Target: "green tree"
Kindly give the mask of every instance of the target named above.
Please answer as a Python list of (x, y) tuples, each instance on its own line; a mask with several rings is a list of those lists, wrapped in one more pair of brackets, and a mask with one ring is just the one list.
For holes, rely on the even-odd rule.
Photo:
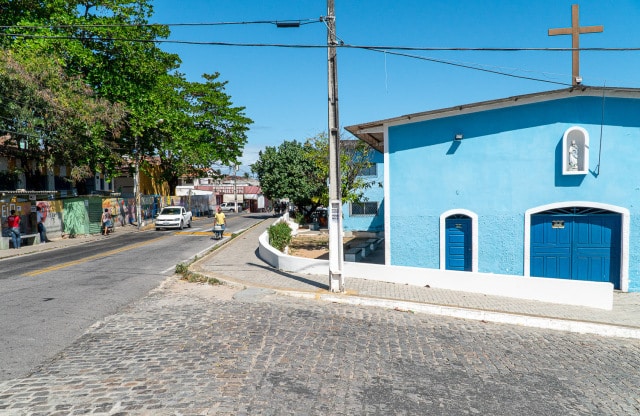
[(225, 91), (226, 82), (218, 81), (219, 74), (203, 74), (204, 82), (187, 82), (181, 74), (163, 76), (163, 82), (154, 90), (153, 101), (158, 107), (155, 111), (159, 118), (155, 128), (146, 130), (147, 135), (145, 142), (149, 144), (148, 153), (158, 156), (160, 160), (162, 175), (157, 179), (168, 183), (173, 191), (181, 176), (206, 176), (212, 164), (233, 165), (237, 164), (247, 140), (246, 134), (252, 121), (244, 115), (244, 108), (232, 106), (231, 98)]
[[(29, 160), (35, 160), (41, 169), (60, 164), (71, 166), (97, 165), (113, 158), (113, 154), (109, 145), (104, 138), (108, 131), (110, 135), (118, 134), (124, 114), (122, 106), (112, 104), (108, 100), (100, 99), (80, 78), (67, 76), (62, 67), (46, 56), (32, 56), (28, 59), (17, 60), (11, 51), (5, 51), (0, 58), (0, 131), (9, 137), (0, 147), (0, 153), (13, 156), (22, 160), (22, 166), (26, 167)], [(39, 169), (25, 169), (28, 185), (32, 175), (39, 175)], [(72, 176), (80, 171), (71, 170)], [(75, 179), (80, 179), (81, 175), (76, 175)]]
[[(41, 126), (53, 136), (64, 136), (73, 144), (58, 162), (73, 160), (78, 177), (100, 171), (112, 175), (125, 159), (133, 167), (135, 159), (142, 162), (142, 169), (147, 168), (147, 156), (158, 157), (164, 170), (158, 181), (167, 180), (173, 189), (181, 175), (197, 175), (215, 163), (236, 164), (246, 142), (246, 132), (251, 120), (243, 115), (244, 108), (233, 106), (230, 97), (223, 91), (226, 83), (218, 80), (219, 74), (203, 75), (204, 82), (187, 82), (177, 70), (180, 63), (179, 56), (161, 51), (154, 41), (168, 37), (169, 27), (147, 24), (153, 10), (150, 0), (55, 0), (47, 1), (17, 0), (1, 7), (0, 22), (11, 36), (0, 37), (2, 44), (11, 49), (26, 68), (37, 68), (40, 57), (49, 61), (51, 70), (64, 68), (58, 90), (34, 84), (33, 96), (37, 97), (44, 91), (50, 91), (54, 101), (61, 98), (73, 112), (48, 111), (47, 107), (29, 112), (33, 107), (25, 106), (23, 113), (30, 121), (20, 123), (31, 126)], [(68, 91), (61, 87), (69, 81), (78, 88)], [(88, 115), (100, 113), (92, 119)]]
[[(132, 154), (141, 132), (150, 127), (148, 120), (149, 93), (158, 81), (158, 77), (177, 67), (179, 60), (177, 56), (161, 51), (153, 41), (168, 36), (169, 30), (165, 26), (145, 24), (152, 11), (149, 0), (105, 0), (98, 2), (82, 0), (55, 0), (44, 2), (18, 0), (3, 6), (0, 21), (7, 27), (3, 42), (25, 68), (37, 67), (36, 63), (47, 59), (52, 68), (63, 68), (64, 72), (61, 80), (73, 80), (77, 90), (82, 88), (124, 110), (124, 117), (116, 117), (115, 122), (124, 121), (117, 128), (87, 123), (87, 118), (73, 118), (74, 113), (47, 112), (47, 119), (35, 110), (33, 120), (40, 118), (39, 124), (47, 124), (52, 135), (65, 135), (75, 142), (75, 150), (82, 149), (87, 157), (73, 155), (75, 172), (90, 174), (94, 171), (113, 173), (119, 165), (117, 154)], [(61, 100), (78, 113), (84, 108), (89, 112), (100, 110), (92, 106), (85, 106), (81, 100), (64, 97), (61, 90), (50, 89), (53, 100)], [(84, 132), (92, 140), (84, 140), (73, 133)], [(68, 121), (58, 120), (64, 116)]]
[[(372, 149), (365, 143), (358, 140), (341, 140), (340, 145), (341, 194), (343, 203), (348, 202), (360, 202), (365, 199), (364, 192), (374, 184), (374, 181), (361, 176), (361, 172), (371, 166)], [(329, 172), (329, 139), (325, 131), (309, 139), (305, 143), (305, 149), (308, 156), (321, 171), (323, 180), (328, 184)], [(327, 185), (323, 191), (317, 198), (322, 205), (328, 206), (329, 198), (329, 189)]]
[[(319, 206), (328, 206), (329, 152), (329, 145), (326, 133), (321, 133), (314, 137), (306, 140), (304, 144), (286, 141), (277, 148), (273, 147), (267, 147), (264, 152), (260, 152), (258, 160), (252, 167), (252, 171), (257, 175), (264, 193), (269, 199), (280, 199), (287, 198), (298, 207), (299, 211), (307, 215), (312, 212)], [(342, 202), (358, 202), (363, 200), (365, 190), (373, 185), (373, 181), (367, 179), (360, 176), (361, 171), (371, 166), (371, 149), (365, 144), (358, 141), (342, 141), (340, 145)]]
[(278, 147), (266, 147), (264, 151), (259, 152), (259, 158), (251, 167), (252, 171), (257, 175), (263, 192), (266, 197), (272, 200), (288, 198), (302, 212), (313, 210), (320, 205), (318, 198), (327, 186), (326, 177), (320, 167), (310, 158), (307, 150), (304, 145), (296, 141), (285, 141)]

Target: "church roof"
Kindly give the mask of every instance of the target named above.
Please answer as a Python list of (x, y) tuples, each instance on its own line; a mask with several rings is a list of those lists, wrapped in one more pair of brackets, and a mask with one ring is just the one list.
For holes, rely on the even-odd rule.
[(608, 98), (615, 97), (640, 99), (640, 88), (595, 87), (578, 85), (570, 88), (540, 92), (462, 105), (452, 107), (409, 114), (397, 117), (347, 126), (345, 129), (380, 152), (384, 152), (384, 132), (386, 127), (390, 126), (441, 118), (490, 110), (568, 98), (578, 96), (594, 96)]

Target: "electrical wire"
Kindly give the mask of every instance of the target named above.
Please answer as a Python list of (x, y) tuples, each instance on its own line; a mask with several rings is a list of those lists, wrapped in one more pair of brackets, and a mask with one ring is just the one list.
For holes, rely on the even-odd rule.
[[(514, 74), (501, 71), (482, 68), (477, 64), (472, 65), (440, 59), (408, 54), (394, 51), (463, 51), (496, 52), (538, 51), (557, 52), (563, 52), (576, 50), (572, 48), (470, 48), (448, 47), (416, 47), (394, 46), (367, 46), (346, 44), (341, 40), (335, 47), (372, 51), (448, 65), (515, 78), (566, 86), (571, 86), (572, 84), (545, 79)], [(270, 47), (304, 49), (324, 49), (328, 45), (256, 43), (216, 42), (167, 40), (153, 40), (118, 38), (100, 38), (101, 41), (120, 41), (150, 43), (164, 43), (212, 46), (255, 47)], [(0, 34), (6, 36), (16, 36), (37, 39), (60, 39), (71, 40), (94, 39), (76, 36), (50, 36), (18, 34), (11, 35), (5, 34)], [(579, 48), (580, 51), (640, 51), (640, 48)]]
[[(210, 46), (253, 47), (303, 48), (316, 49), (327, 49), (327, 44), (292, 44), (270, 43), (248, 43), (228, 42), (196, 41), (161, 39), (145, 39), (110, 37), (103, 37), (71, 35), (67, 36), (41, 35), (18, 33), (0, 33), (0, 36), (32, 39), (67, 40), (85, 40), (118, 41), (140, 43), (179, 44)], [(587, 52), (635, 52), (640, 51), (640, 47), (602, 47), (572, 48), (562, 47), (558, 48), (540, 47), (423, 47), (397, 46), (373, 46), (348, 44), (341, 41), (335, 47), (347, 49), (376, 49), (389, 51), (393, 50), (406, 51), (427, 51), (496, 52), (525, 52), (529, 51), (560, 52), (582, 51)]]
[(41, 139), (42, 137), (42, 135), (36, 135), (29, 133), (23, 133), (15, 131), (8, 130), (2, 129), (0, 127), (0, 132), (5, 133), (12, 134), (20, 136), (32, 138), (37, 139)]
[(323, 22), (323, 17), (319, 18), (294, 19), (288, 20), (268, 20), (248, 21), (226, 22), (206, 22), (184, 23), (149, 23), (95, 24), (52, 25), (0, 25), (0, 29), (24, 28), (31, 29), (60, 29), (91, 28), (123, 28), (130, 27), (134, 28), (143, 27), (156, 27), (160, 26), (165, 27), (213, 26), (234, 25), (268, 24), (272, 25), (293, 24), (304, 25)]
[(411, 58), (421, 60), (449, 65), (469, 69), (516, 78), (548, 83), (566, 86), (571, 86), (572, 84), (568, 83), (548, 80), (526, 76), (512, 74), (495, 70), (492, 70), (455, 62), (440, 59), (424, 57), (397, 52), (388, 51), (372, 48), (362, 48), (364, 49), (376, 52)]
[[(471, 64), (409, 54), (396, 51), (446, 51), (509, 52), (531, 51), (564, 52), (577, 50), (582, 51), (640, 51), (640, 47), (630, 48), (537, 48), (517, 48), (479, 47), (420, 47), (398, 46), (368, 46), (347, 44), (336, 35), (339, 42), (335, 47), (364, 50), (392, 55), (448, 65), (515, 78), (566, 86), (571, 86), (572, 84), (510, 73), (480, 67), (480, 64)], [(161, 26), (207, 26), (261, 24), (273, 24), (277, 25), (283, 23), (309, 24), (322, 22), (329, 28), (327, 21), (328, 17), (322, 17), (318, 19), (281, 20), (270, 20), (235, 22), (179, 23), (159, 24), (155, 23), (143, 24), (120, 24), (86, 25), (32, 26), (0, 26), (0, 29), (17, 28), (80, 28), (103, 27), (138, 27)], [(109, 38), (99, 37), (100, 41), (120, 41), (146, 43), (158, 43), (181, 44), (209, 46), (256, 47), (270, 47), (308, 49), (326, 48), (327, 45), (260, 43), (216, 42), (192, 41), (161, 39), (153, 39)], [(91, 40), (96, 37), (70, 36), (50, 36), (23, 34), (12, 34), (2, 33), (0, 36), (20, 37), (24, 38), (37, 39)]]

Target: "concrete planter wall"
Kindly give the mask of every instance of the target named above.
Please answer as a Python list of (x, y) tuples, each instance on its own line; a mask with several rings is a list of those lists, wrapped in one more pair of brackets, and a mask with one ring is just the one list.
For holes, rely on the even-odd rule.
[[(546, 278), (527, 277), (512, 275), (451, 271), (402, 266), (391, 266), (361, 263), (345, 262), (343, 273), (346, 278), (359, 278), (394, 283), (436, 288), (546, 302), (611, 310), (613, 306), (613, 285), (608, 283)], [(305, 274), (328, 275), (330, 261), (302, 258), (284, 254), (269, 245), (268, 233), (264, 232), (259, 239), (259, 254), (262, 259), (276, 269), (288, 272)]]

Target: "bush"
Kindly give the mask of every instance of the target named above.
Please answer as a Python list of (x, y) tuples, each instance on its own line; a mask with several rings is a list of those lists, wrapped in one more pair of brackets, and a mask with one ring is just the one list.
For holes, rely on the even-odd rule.
[(278, 222), (277, 224), (273, 225), (268, 228), (269, 244), (280, 251), (283, 251), (286, 246), (290, 243), (291, 239), (291, 228), (284, 222)]

